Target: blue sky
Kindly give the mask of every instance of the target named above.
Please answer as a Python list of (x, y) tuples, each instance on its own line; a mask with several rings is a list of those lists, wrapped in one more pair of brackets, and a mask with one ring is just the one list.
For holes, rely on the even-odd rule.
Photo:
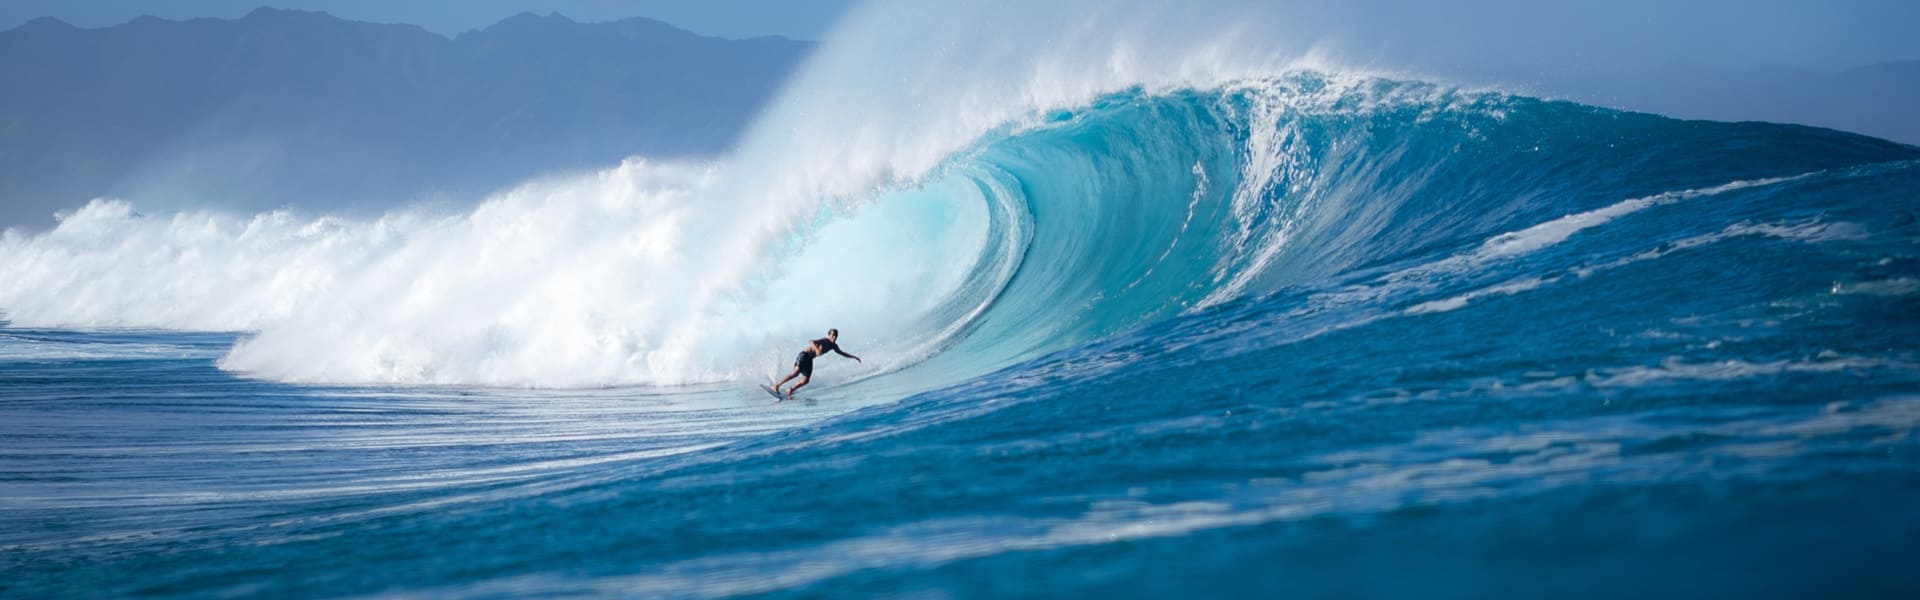
[(0, 2), (0, 29), (9, 29), (38, 17), (51, 16), (82, 27), (113, 26), (145, 13), (174, 20), (201, 17), (236, 18), (264, 4), (285, 9), (318, 10), (353, 20), (413, 24), (447, 35), (485, 27), (513, 14), (558, 12), (579, 21), (604, 21), (640, 16), (662, 20), (701, 33), (726, 37), (782, 35), (799, 39), (820, 40), (854, 0), (5, 0)]

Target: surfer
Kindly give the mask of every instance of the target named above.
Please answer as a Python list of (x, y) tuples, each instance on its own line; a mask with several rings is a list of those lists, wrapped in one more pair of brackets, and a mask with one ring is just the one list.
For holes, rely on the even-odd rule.
[[(809, 382), (813, 371), (813, 359), (830, 351), (860, 362), (860, 358), (845, 352), (836, 344), (838, 329), (828, 329), (827, 337), (811, 340), (806, 348), (801, 351), (795, 359), (793, 371), (772, 386), (771, 390), (785, 398), (791, 398), (794, 393)], [(801, 379), (784, 393), (780, 392), (780, 387), (797, 376)]]

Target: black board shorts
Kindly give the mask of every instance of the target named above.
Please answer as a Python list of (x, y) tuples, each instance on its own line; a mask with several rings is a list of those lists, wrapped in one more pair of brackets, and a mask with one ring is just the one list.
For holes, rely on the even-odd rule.
[(813, 371), (813, 361), (815, 357), (813, 354), (803, 351), (795, 359), (794, 366), (798, 368), (801, 375), (810, 378)]

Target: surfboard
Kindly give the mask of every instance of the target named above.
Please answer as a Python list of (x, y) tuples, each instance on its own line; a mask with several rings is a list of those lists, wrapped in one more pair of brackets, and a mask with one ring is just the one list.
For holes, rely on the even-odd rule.
[(763, 384), (759, 387), (774, 397), (778, 402), (787, 399), (786, 396), (781, 393), (770, 386), (765, 384)]

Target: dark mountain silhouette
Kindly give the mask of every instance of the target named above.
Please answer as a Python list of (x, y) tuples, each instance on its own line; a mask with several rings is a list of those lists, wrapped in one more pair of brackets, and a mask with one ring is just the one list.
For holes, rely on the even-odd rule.
[(0, 35), (0, 175), (0, 226), (49, 226), (51, 214), (99, 196), (129, 196), (145, 209), (206, 205), (248, 211), (285, 205), (322, 206), (347, 212), (375, 210), (422, 198), (466, 200), (543, 173), (609, 166), (631, 155), (670, 158), (714, 155), (729, 146), (813, 45), (777, 37), (732, 40), (701, 36), (660, 22), (639, 18), (607, 23), (578, 23), (558, 15), (522, 15), (450, 39), (416, 27), (346, 21), (321, 13), (262, 8), (238, 20), (202, 19), (175, 22), (146, 16), (108, 29), (79, 29), (53, 19), (39, 19)]

